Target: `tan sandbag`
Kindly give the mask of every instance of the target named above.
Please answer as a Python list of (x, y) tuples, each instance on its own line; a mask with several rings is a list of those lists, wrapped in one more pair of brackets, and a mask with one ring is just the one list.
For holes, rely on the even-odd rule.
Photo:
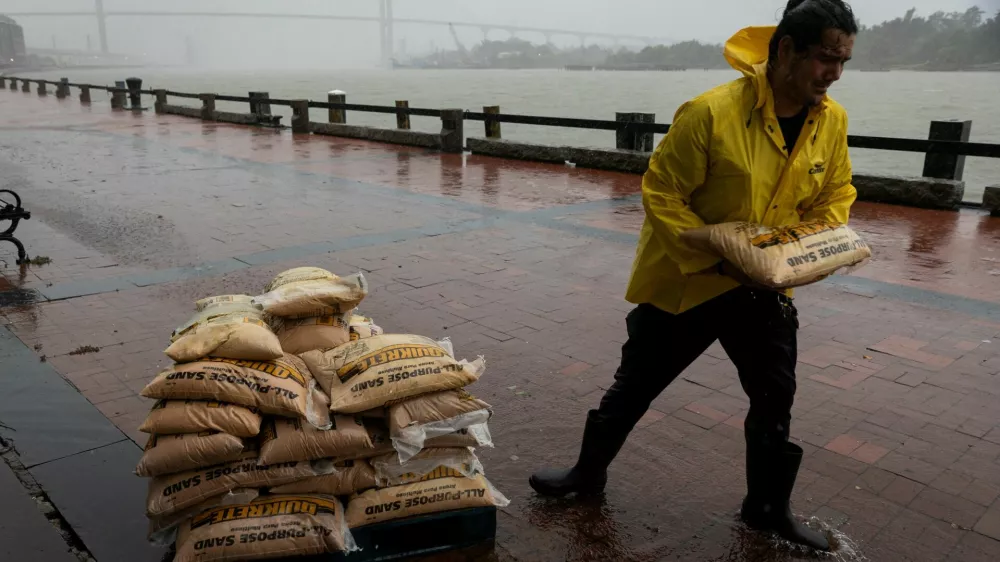
[(150, 517), (163, 517), (194, 506), (208, 499), (238, 488), (257, 488), (282, 485), (307, 478), (330, 473), (335, 469), (333, 463), (327, 459), (304, 462), (293, 462), (264, 465), (258, 461), (258, 451), (252, 450), (244, 453), (239, 460), (209, 468), (156, 477), (150, 480), (147, 499), (146, 514)]
[(347, 507), (347, 523), (352, 529), (372, 524), (419, 515), (476, 507), (504, 506), (510, 503), (496, 491), (482, 474), (471, 478), (448, 477), (422, 481), (388, 488), (369, 490), (351, 498)]
[(236, 306), (244, 308), (254, 308), (252, 304), (253, 297), (248, 295), (241, 295), (236, 294), (232, 295), (221, 295), (204, 298), (195, 302), (195, 307), (197, 311), (203, 311), (212, 307), (227, 306)]
[(388, 407), (388, 421), (390, 432), (394, 445), (403, 461), (419, 452), (424, 446), (428, 439), (444, 436), (469, 427), (486, 423), (492, 415), (491, 406), (487, 403), (474, 397), (463, 389), (459, 389), (418, 396), (410, 399), (391, 403)]
[(165, 435), (217, 431), (239, 437), (253, 437), (259, 433), (262, 417), (255, 409), (214, 401), (184, 400), (157, 400), (139, 430), (146, 433)]
[(268, 420), (261, 433), (260, 460), (265, 464), (292, 461), (302, 461), (322, 458), (343, 457), (361, 454), (374, 448), (369, 436), (359, 416), (332, 416), (332, 425), (330, 429), (322, 430), (300, 420), (280, 418)]
[[(426, 440), (424, 446), (428, 448), (473, 447), (493, 447), (490, 433), (486, 423), (477, 426), (461, 429), (456, 432)], [(374, 448), (351, 456), (338, 458), (337, 461), (368, 459), (388, 454), (399, 454), (391, 438), (389, 430), (383, 425), (378, 424), (375, 420), (370, 420), (366, 425), (366, 430)]]
[(157, 399), (192, 400), (215, 400), (259, 409), (263, 413), (288, 417), (312, 417), (311, 422), (315, 423), (316, 412), (309, 408), (311, 400), (317, 397), (311, 393), (310, 385), (313, 381), (309, 371), (297, 356), (286, 354), (282, 358), (271, 361), (249, 361), (229, 359), (211, 358), (201, 361), (175, 365), (156, 376), (142, 391), (142, 396)]
[(312, 350), (331, 349), (350, 341), (349, 327), (348, 320), (344, 315), (330, 315), (332, 316), (311, 317), (299, 319), (287, 319), (278, 321), (277, 335), (283, 350), (288, 353), (299, 354)]
[(239, 459), (245, 448), (243, 439), (225, 433), (209, 432), (196, 433), (198, 434), (150, 435), (143, 454), (135, 470), (135, 474), (142, 477), (158, 476), (212, 466)]
[(340, 496), (344, 496), (360, 492), (377, 486), (375, 470), (367, 460), (343, 461), (335, 465), (336, 472), (320, 476), (312, 477), (288, 484), (271, 488), (268, 493), (275, 494), (322, 494)]
[(366, 317), (357, 315), (353, 315), (350, 320), (349, 330), (350, 336), (350, 341), (356, 341), (360, 339), (381, 335), (384, 333), (383, 329), (374, 323), (373, 319)]
[(260, 497), (247, 504), (222, 506), (201, 512), (179, 528), (175, 562), (202, 562), (251, 560), (347, 552), (356, 548), (345, 521), (343, 507), (335, 497), (315, 495), (281, 495)]
[(280, 317), (303, 318), (347, 313), (351, 311), (364, 299), (368, 292), (367, 282), (361, 273), (346, 277), (339, 277), (328, 271), (318, 268), (297, 268), (280, 273), (265, 289), (265, 294), (255, 297), (253, 302), (269, 314)]
[(428, 448), (402, 463), (398, 455), (392, 453), (375, 457), (370, 461), (375, 471), (377, 484), (381, 487), (395, 486), (425, 480), (447, 477), (471, 477), (484, 471), (481, 463), (472, 450), (467, 447), (452, 447), (448, 448)]
[(188, 519), (206, 510), (225, 505), (232, 505), (248, 503), (257, 498), (260, 494), (258, 489), (240, 488), (208, 499), (195, 506), (167, 516), (150, 518), (148, 527), (147, 540), (154, 546), (166, 547), (175, 543), (177, 532), (177, 527)]
[(472, 362), (455, 360), (444, 345), (425, 337), (414, 335), (387, 334), (351, 342), (329, 351), (310, 351), (301, 356), (330, 398), (331, 410), (338, 413), (356, 413), (380, 407), (390, 401), (404, 399), (423, 394), (463, 387), (478, 380), (486, 365), (481, 357)]
[(690, 230), (681, 234), (682, 239), (692, 247), (718, 255), (731, 263), (756, 283), (773, 288), (791, 288), (816, 282), (843, 268), (858, 265), (871, 257), (871, 250), (861, 237), (846, 225), (816, 221), (781, 227), (771, 227), (743, 222), (726, 223)]

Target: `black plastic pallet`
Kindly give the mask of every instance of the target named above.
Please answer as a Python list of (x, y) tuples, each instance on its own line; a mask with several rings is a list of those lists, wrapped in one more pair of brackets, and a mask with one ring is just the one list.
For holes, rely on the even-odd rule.
[(425, 556), (473, 547), (491, 545), (495, 539), (497, 511), (495, 507), (465, 509), (426, 515), (362, 527), (353, 530), (354, 539), (361, 550), (348, 554), (324, 555), (290, 560), (317, 562), (373, 562), (394, 561), (421, 556)]

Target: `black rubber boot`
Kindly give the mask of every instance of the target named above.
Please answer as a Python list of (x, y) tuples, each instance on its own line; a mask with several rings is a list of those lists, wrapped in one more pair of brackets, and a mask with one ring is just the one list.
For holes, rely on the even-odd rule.
[(595, 410), (591, 410), (588, 415), (578, 461), (574, 467), (567, 469), (542, 469), (529, 477), (529, 483), (533, 489), (541, 495), (561, 497), (571, 493), (586, 494), (599, 494), (603, 491), (607, 482), (607, 469), (627, 438), (628, 432), (613, 432), (598, 420)]
[(777, 451), (760, 443), (747, 440), (747, 475), (748, 493), (742, 504), (741, 519), (754, 530), (772, 531), (790, 542), (805, 545), (820, 551), (830, 550), (829, 542), (824, 535), (807, 527), (795, 519), (790, 509), (790, 498), (801, 462), (803, 453), (802, 448), (791, 443), (782, 443)]

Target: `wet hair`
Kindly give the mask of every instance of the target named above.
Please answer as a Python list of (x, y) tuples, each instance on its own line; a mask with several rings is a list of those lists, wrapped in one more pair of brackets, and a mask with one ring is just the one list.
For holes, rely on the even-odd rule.
[(850, 6), (842, 0), (789, 0), (777, 28), (770, 41), (769, 48), (769, 65), (777, 64), (779, 44), (786, 35), (792, 39), (796, 52), (805, 52), (810, 46), (817, 45), (822, 42), (824, 32), (829, 29), (835, 29), (854, 36), (858, 31), (858, 23)]

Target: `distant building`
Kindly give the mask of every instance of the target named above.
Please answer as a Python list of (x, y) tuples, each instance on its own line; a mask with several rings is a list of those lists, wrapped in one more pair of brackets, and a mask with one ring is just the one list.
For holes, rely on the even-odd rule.
[(23, 29), (16, 21), (6, 16), (0, 15), (0, 67), (5, 67), (23, 64), (26, 60), (26, 50)]

